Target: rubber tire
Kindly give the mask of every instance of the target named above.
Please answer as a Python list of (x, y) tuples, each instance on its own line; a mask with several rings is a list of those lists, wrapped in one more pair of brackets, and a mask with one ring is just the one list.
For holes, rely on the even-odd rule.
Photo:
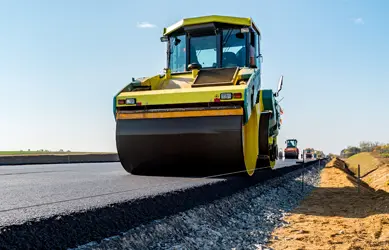
[[(270, 156), (269, 147), (269, 123), (270, 113), (263, 113), (265, 114), (260, 114), (260, 120), (258, 128), (258, 154), (261, 155), (265, 155)], [(270, 167), (270, 162), (269, 160), (259, 159), (258, 157), (256, 168), (265, 168)]]

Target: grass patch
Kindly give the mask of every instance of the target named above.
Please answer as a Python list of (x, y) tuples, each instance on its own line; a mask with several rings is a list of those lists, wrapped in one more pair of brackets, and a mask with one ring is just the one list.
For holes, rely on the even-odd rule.
[(90, 154), (116, 154), (113, 152), (76, 152), (56, 151), (0, 151), (0, 156), (19, 156), (38, 155), (71, 155)]
[(382, 165), (382, 163), (375, 157), (370, 153), (368, 152), (361, 152), (363, 153), (356, 154), (350, 157), (345, 160), (348, 165), (349, 169), (356, 175), (358, 174), (358, 163), (360, 166), (360, 172), (361, 176), (363, 176), (373, 170)]
[(385, 158), (389, 158), (389, 153), (384, 153), (380, 154), (381, 156), (381, 157)]

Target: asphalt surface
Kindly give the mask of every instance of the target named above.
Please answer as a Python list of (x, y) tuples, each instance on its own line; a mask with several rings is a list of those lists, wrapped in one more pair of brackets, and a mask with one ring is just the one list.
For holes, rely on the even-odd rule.
[[(3, 200), (0, 204), (0, 226), (19, 224), (32, 219), (49, 217), (54, 215), (65, 214), (96, 207), (103, 207), (109, 204), (121, 202), (143, 197), (192, 187), (225, 180), (225, 178), (217, 178), (209, 179), (201, 178), (138, 176), (130, 175), (122, 169), (120, 163), (74, 164), (33, 165), (15, 166), (0, 166), (0, 196)], [(295, 164), (296, 160), (281, 160), (277, 162), (276, 169)]]
[[(134, 176), (124, 171), (119, 163), (113, 163), (13, 166), (0, 166), (0, 194), (3, 198), (0, 204), (0, 249), (62, 249), (73, 248), (94, 241), (98, 241), (114, 236), (140, 225), (185, 211), (199, 205), (209, 203), (270, 179), (278, 177), (301, 168), (300, 164), (295, 165), (295, 160), (278, 161), (276, 170), (265, 169), (256, 171), (255, 176), (230, 176), (214, 178), (198, 178)], [(306, 167), (313, 165), (309, 162)]]

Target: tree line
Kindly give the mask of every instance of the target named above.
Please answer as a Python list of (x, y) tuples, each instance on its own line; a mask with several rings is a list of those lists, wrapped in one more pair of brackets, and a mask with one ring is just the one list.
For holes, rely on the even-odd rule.
[(55, 151), (44, 149), (34, 150), (29, 149), (25, 150), (20, 150), (20, 152), (49, 152), (51, 153), (56, 152), (54, 153), (61, 152), (72, 152), (69, 150), (65, 150), (61, 149), (57, 151)]
[(353, 155), (363, 152), (373, 152), (377, 153), (383, 157), (388, 158), (389, 158), (389, 144), (387, 143), (376, 142), (366, 141), (361, 141), (358, 146), (349, 146), (341, 151), (340, 153), (340, 157), (345, 158), (351, 157)]

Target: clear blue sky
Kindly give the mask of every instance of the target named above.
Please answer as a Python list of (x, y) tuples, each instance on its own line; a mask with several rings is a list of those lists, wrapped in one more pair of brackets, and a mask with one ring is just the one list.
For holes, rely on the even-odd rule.
[[(304, 0), (255, 0), (240, 2), (227, 0), (219, 1), (200, 0), (194, 1), (171, 0), (167, 1), (148, 0), (138, 1), (67, 0), (57, 1), (42, 0), (36, 1), (2, 0), (0, 4), (0, 150), (39, 149), (68, 149), (76, 151), (115, 151), (115, 124), (112, 112), (112, 97), (132, 78), (160, 73), (165, 65), (165, 45), (159, 41), (164, 26), (170, 25), (184, 17), (214, 14), (252, 17), (262, 31), (263, 75), (264, 88), (276, 88), (280, 74), (285, 76), (282, 105), (285, 111), (280, 139), (281, 148), (285, 139), (290, 137), (299, 139), (300, 147), (313, 147), (337, 154), (344, 146), (357, 144), (362, 140), (389, 142), (389, 117), (387, 112), (389, 87), (389, 35), (387, 31), (389, 17), (385, 11), (389, 9), (389, 1), (383, 0), (370, 1), (334, 0), (320, 1)], [(145, 22), (152, 25), (138, 25)]]

